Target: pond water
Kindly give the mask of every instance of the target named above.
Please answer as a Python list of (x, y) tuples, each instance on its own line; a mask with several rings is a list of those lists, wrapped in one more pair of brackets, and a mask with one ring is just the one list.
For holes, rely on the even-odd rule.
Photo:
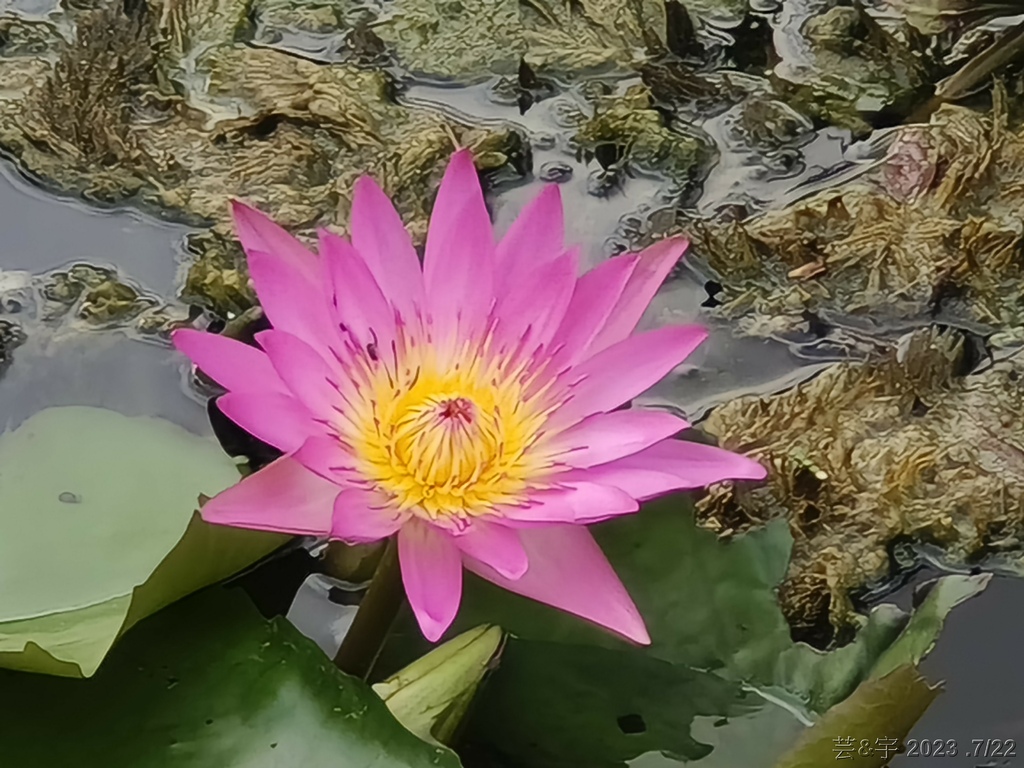
[[(920, 740), (956, 741), (960, 757), (930, 758), (901, 756), (892, 762), (893, 768), (913, 768), (917, 765), (968, 765), (986, 768), (1007, 768), (1018, 764), (1024, 743), (1024, 705), (1019, 692), (1024, 688), (1024, 665), (1020, 664), (1020, 636), (1024, 629), (1024, 581), (1017, 578), (996, 577), (982, 594), (961, 606), (949, 616), (937, 645), (920, 667), (930, 681), (943, 681), (944, 691), (925, 713), (908, 738)], [(1013, 740), (1017, 744), (1016, 757), (966, 760), (966, 756), (978, 747), (972, 743), (979, 739)]]
[[(47, 406), (70, 404), (104, 406), (131, 415), (158, 415), (205, 436), (212, 433), (203, 395), (195, 389), (185, 360), (170, 349), (163, 335), (141, 333), (134, 324), (114, 322), (95, 327), (42, 311), (40, 287), (51, 275), (75, 263), (111, 268), (121, 282), (185, 317), (187, 311), (178, 298), (186, 274), (185, 237), (201, 228), (180, 223), (187, 216), (129, 205), (101, 208), (36, 182), (12, 160), (0, 160), (0, 321), (14, 321), (27, 338), (12, 351), (13, 364), (0, 370), (0, 428), (11, 428)], [(740, 128), (742, 104), (693, 115), (688, 128), (712, 138), (719, 156), (704, 178), (690, 191), (657, 170), (620, 175), (608, 185), (606, 164), (584, 155), (572, 139), (578, 123), (566, 120), (568, 114), (588, 115), (594, 108), (584, 92), (588, 80), (554, 83), (552, 92), (524, 112), (501, 91), (506, 79), (487, 77), (462, 87), (404, 76), (397, 102), (449, 117), (459, 124), (518, 130), (529, 146), (531, 169), (525, 178), (498, 178), (488, 200), (498, 231), (504, 230), (543, 182), (561, 184), (570, 240), (584, 244), (588, 267), (658, 234), (661, 220), (671, 220), (681, 208), (694, 217), (710, 217), (734, 208), (750, 214), (779, 208), (854, 177), (879, 160), (889, 135), (882, 128), (863, 141), (854, 141), (852, 130), (800, 118), (798, 137), (768, 149), (751, 141)], [(744, 395), (783, 393), (841, 360), (855, 359), (875, 343), (890, 343), (897, 331), (881, 320), (874, 338), (863, 344), (821, 337), (829, 334), (745, 333), (715, 313), (715, 275), (702, 261), (691, 261), (680, 267), (659, 293), (643, 324), (699, 322), (710, 327), (711, 337), (696, 355), (641, 397), (637, 403), (675, 409), (696, 422), (717, 406)], [(937, 646), (920, 667), (931, 681), (945, 680), (945, 691), (909, 735), (916, 739), (954, 739), (964, 746), (979, 738), (1015, 739), (1024, 753), (1024, 667), (1018, 661), (1024, 602), (1024, 580), (997, 577), (984, 593), (952, 612)], [(332, 655), (348, 627), (355, 609), (330, 591), (339, 587), (316, 574), (305, 581), (287, 615), (302, 631)], [(700, 766), (768, 768), (791, 740), (792, 720), (769, 722), (774, 709), (758, 714), (767, 721), (752, 728), (773, 736), (772, 746), (717, 743), (714, 721), (696, 721), (694, 737), (721, 747)], [(268, 30), (260, 19), (252, 32), (257, 43), (326, 63), (343, 59), (346, 42), (334, 33)], [(794, 78), (811, 55), (796, 36), (777, 32), (776, 45)], [(0, 17), (11, 9), (24, 17), (42, 18), (58, 7), (44, 0), (0, 2)], [(780, 25), (796, 24), (821, 3), (786, 3)], [(618, 78), (608, 90), (622, 94), (640, 79)], [(901, 756), (891, 764), (903, 768), (934, 763)], [(638, 768), (670, 762), (645, 755), (633, 763)], [(1012, 762), (978, 761), (976, 766), (1009, 766)], [(906, 589), (885, 599), (908, 602)]]

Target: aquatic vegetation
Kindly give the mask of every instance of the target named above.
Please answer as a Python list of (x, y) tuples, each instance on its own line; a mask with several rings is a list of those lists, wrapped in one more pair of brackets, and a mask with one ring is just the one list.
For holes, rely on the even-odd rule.
[(812, 0), (801, 0), (790, 9), (791, 19), (801, 19), (800, 10), (807, 14), (799, 23), (799, 45), (790, 44), (773, 73), (780, 91), (797, 108), (809, 115), (863, 134), (870, 130), (870, 118), (884, 112), (904, 114), (916, 103), (927, 88), (928, 61), (916, 50), (884, 27), (859, 4), (844, 6)]
[[(947, 640), (929, 666), (919, 666), (962, 601), (986, 612), (1013, 582), (990, 573), (1024, 573), (1021, 251), (1023, 79), (1013, 60), (1024, 47), (1024, 27), (997, 18), (1022, 10), (1022, 0), (786, 0), (192, 0), (15, 2), (0, 10), (0, 197), (11, 206), (0, 261), (0, 415), (0, 616), (0, 665), (45, 674), (0, 673), (0, 752), (26, 768), (102, 760), (106, 768), (152, 768), (171, 760), (228, 768), (277, 763), (626, 768), (651, 763), (819, 768), (850, 733), (901, 739), (937, 694), (920, 673), (953, 678)], [(188, 595), (281, 547), (221, 588)], [(69, 416), (68, 401), (125, 409)]]
[(752, 461), (710, 446), (668, 439), (689, 425), (669, 412), (616, 410), (681, 362), (707, 335), (701, 328), (683, 325), (630, 336), (649, 300), (687, 247), (684, 239), (667, 240), (638, 255), (618, 257), (578, 279), (578, 248), (566, 248), (557, 186), (542, 192), (497, 246), (470, 152), (455, 153), (438, 191), (422, 268), (400, 218), (377, 184), (365, 176), (356, 185), (350, 241), (321, 231), (318, 258), (254, 210), (236, 204), (236, 221), (257, 292), (273, 328), (255, 336), (263, 351), (214, 335), (185, 330), (175, 332), (174, 343), (230, 392), (219, 401), (222, 412), (287, 455), (204, 505), (204, 520), (222, 524), (364, 542), (397, 535), (405, 589), (425, 635), (435, 641), (447, 629), (459, 606), (462, 566), (507, 588), (590, 619), (641, 643), (649, 641), (641, 618), (583, 525), (638, 510), (638, 499), (730, 478), (761, 478), (765, 471)]
[(0, 374), (11, 361), (11, 357), (15, 348), (24, 342), (25, 338), (25, 334), (20, 325), (14, 322), (6, 320), (0, 320)]
[[(214, 494), (238, 480), (238, 469), (213, 440), (201, 438), (162, 418), (130, 417), (102, 408), (68, 406), (43, 409), (14, 430), (0, 434), (0, 504), (4, 511), (0, 527), (0, 657), (1, 667), (73, 677), (92, 677), (115, 642), (137, 622), (191, 592), (229, 576), (280, 546), (284, 537), (206, 525), (193, 513), (200, 493)], [(90, 445), (83, 460), (77, 440)]]
[(592, 154), (610, 155), (617, 162), (624, 162), (630, 167), (644, 172), (664, 174), (684, 185), (701, 181), (716, 157), (716, 151), (710, 137), (695, 129), (687, 131), (678, 126), (669, 126), (663, 115), (656, 110), (649, 92), (644, 86), (630, 88), (622, 97), (600, 99), (594, 115), (581, 125), (575, 139), (581, 149)]
[(934, 114), (929, 124), (900, 128), (882, 161), (848, 182), (747, 220), (685, 226), (679, 229), (693, 233), (696, 253), (724, 278), (719, 314), (736, 319), (740, 330), (756, 335), (778, 334), (792, 337), (807, 333), (807, 312), (834, 324), (885, 326), (909, 322), (928, 323), (936, 316), (962, 326), (1008, 333), (1007, 344), (1024, 322), (1019, 299), (1023, 274), (1017, 254), (1021, 241), (1018, 220), (1024, 153), (1024, 132), (1010, 130), (999, 102), (990, 116), (960, 107), (944, 106)]
[(892, 568), (889, 546), (895, 540), (940, 546), (952, 562), (965, 563), (982, 556), (1016, 552), (1024, 533), (1024, 442), (1020, 440), (1024, 401), (1018, 381), (1024, 373), (1024, 359), (1019, 353), (971, 376), (962, 376), (965, 352), (961, 335), (924, 330), (866, 364), (850, 363), (833, 366), (814, 379), (774, 398), (743, 397), (716, 410), (703, 426), (726, 446), (748, 443), (749, 435), (761, 435), (755, 454), (773, 468), (766, 487), (755, 489), (716, 488), (698, 505), (706, 526), (727, 534), (783, 515), (801, 533), (779, 598), (798, 635), (821, 644), (842, 633), (853, 615), (850, 594), (884, 581)]
[[(359, 173), (372, 172), (395, 199), (419, 241), (425, 231), (431, 187), (439, 180), (454, 134), (463, 145), (476, 150), (482, 168), (519, 168), (524, 144), (514, 129), (469, 127), (426, 110), (397, 104), (393, 99), (394, 79), (385, 72), (342, 63), (322, 65), (273, 49), (235, 45), (236, 32), (246, 19), (246, 4), (226, 0), (216, 4), (170, 2), (164, 15), (140, 6), (127, 13), (118, 5), (74, 13), (76, 33), (69, 42), (58, 37), (54, 52), (17, 47), (0, 57), (5, 88), (0, 94), (0, 144), (46, 182), (108, 203), (133, 198), (177, 212), (192, 221), (212, 222), (221, 236), (230, 234), (229, 199), (244, 196), (270, 209), (282, 224), (312, 236), (317, 225), (343, 226), (350, 205), (349, 192)], [(216, 257), (192, 282), (196, 295), (223, 317), (236, 310), (241, 296), (216, 282)]]
[[(0, 715), (8, 726), (0, 734), (0, 747), (9, 760), (22, 768), (45, 768), (55, 761), (92, 760), (78, 753), (83, 743), (100, 743), (103, 764), (111, 768), (131, 768), (140, 764), (184, 760), (192, 766), (239, 768), (285, 760), (285, 765), (323, 766), (335, 764), (397, 766), (404, 768), (460, 768), (459, 760), (449, 749), (425, 743), (400, 725), (371, 687), (331, 666), (318, 648), (282, 618), (267, 623), (241, 591), (215, 588), (203, 591), (165, 610), (131, 631), (106, 662), (99, 675), (85, 681), (0, 671), (0, 682), (10, 695), (0, 702)], [(116, 740), (106, 738), (111, 721), (125, 728)], [(419, 701), (428, 707), (433, 703), (429, 693)]]

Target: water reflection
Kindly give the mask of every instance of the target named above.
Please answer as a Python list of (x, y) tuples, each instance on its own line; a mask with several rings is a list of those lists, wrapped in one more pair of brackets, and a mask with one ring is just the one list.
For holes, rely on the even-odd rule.
[(105, 209), (85, 205), (76, 198), (57, 196), (34, 185), (5, 160), (0, 160), (0, 222), (4, 235), (0, 247), (0, 271), (25, 270), (38, 274), (73, 262), (86, 262), (117, 267), (152, 290), (168, 296), (173, 293), (178, 281), (185, 235), (194, 229), (181, 224), (159, 219), (129, 207)]

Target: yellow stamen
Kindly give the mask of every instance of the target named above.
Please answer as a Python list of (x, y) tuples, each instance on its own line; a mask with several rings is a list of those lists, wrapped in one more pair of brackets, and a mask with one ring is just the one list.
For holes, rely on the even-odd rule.
[(364, 360), (366, 378), (361, 381), (353, 412), (336, 423), (341, 439), (353, 449), (359, 471), (393, 499), (396, 505), (433, 519), (444, 516), (464, 517), (485, 514), (498, 505), (520, 503), (525, 499), (528, 488), (540, 484), (548, 467), (545, 459), (530, 452), (547, 415), (539, 403), (544, 391), (535, 387), (526, 400), (530, 380), (524, 380), (522, 364), (515, 366), (487, 355), (487, 344), (478, 349), (465, 344), (444, 362), (430, 346), (407, 349), (390, 371), (379, 361)]

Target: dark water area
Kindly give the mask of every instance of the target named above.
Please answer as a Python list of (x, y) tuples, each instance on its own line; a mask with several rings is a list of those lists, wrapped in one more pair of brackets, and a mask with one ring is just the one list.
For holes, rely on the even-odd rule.
[[(950, 614), (934, 649), (919, 667), (930, 682), (943, 682), (943, 692), (930, 707), (909, 735), (908, 739), (954, 742), (959, 753), (955, 756), (899, 756), (892, 763), (892, 768), (943, 768), (1006, 768), (1024, 763), (1024, 665), (1021, 661), (1024, 632), (1024, 579), (996, 576), (981, 594), (960, 606)], [(1015, 742), (1016, 757), (979, 757), (976, 740), (1001, 740), (1004, 745), (1007, 740)]]
[(37, 274), (76, 262), (115, 267), (151, 290), (171, 296), (179, 279), (184, 238), (191, 228), (125, 207), (106, 209), (85, 206), (73, 197), (59, 197), (41, 189), (20, 173), (9, 161), (0, 160), (0, 225), (4, 234), (0, 246), (0, 268)]

